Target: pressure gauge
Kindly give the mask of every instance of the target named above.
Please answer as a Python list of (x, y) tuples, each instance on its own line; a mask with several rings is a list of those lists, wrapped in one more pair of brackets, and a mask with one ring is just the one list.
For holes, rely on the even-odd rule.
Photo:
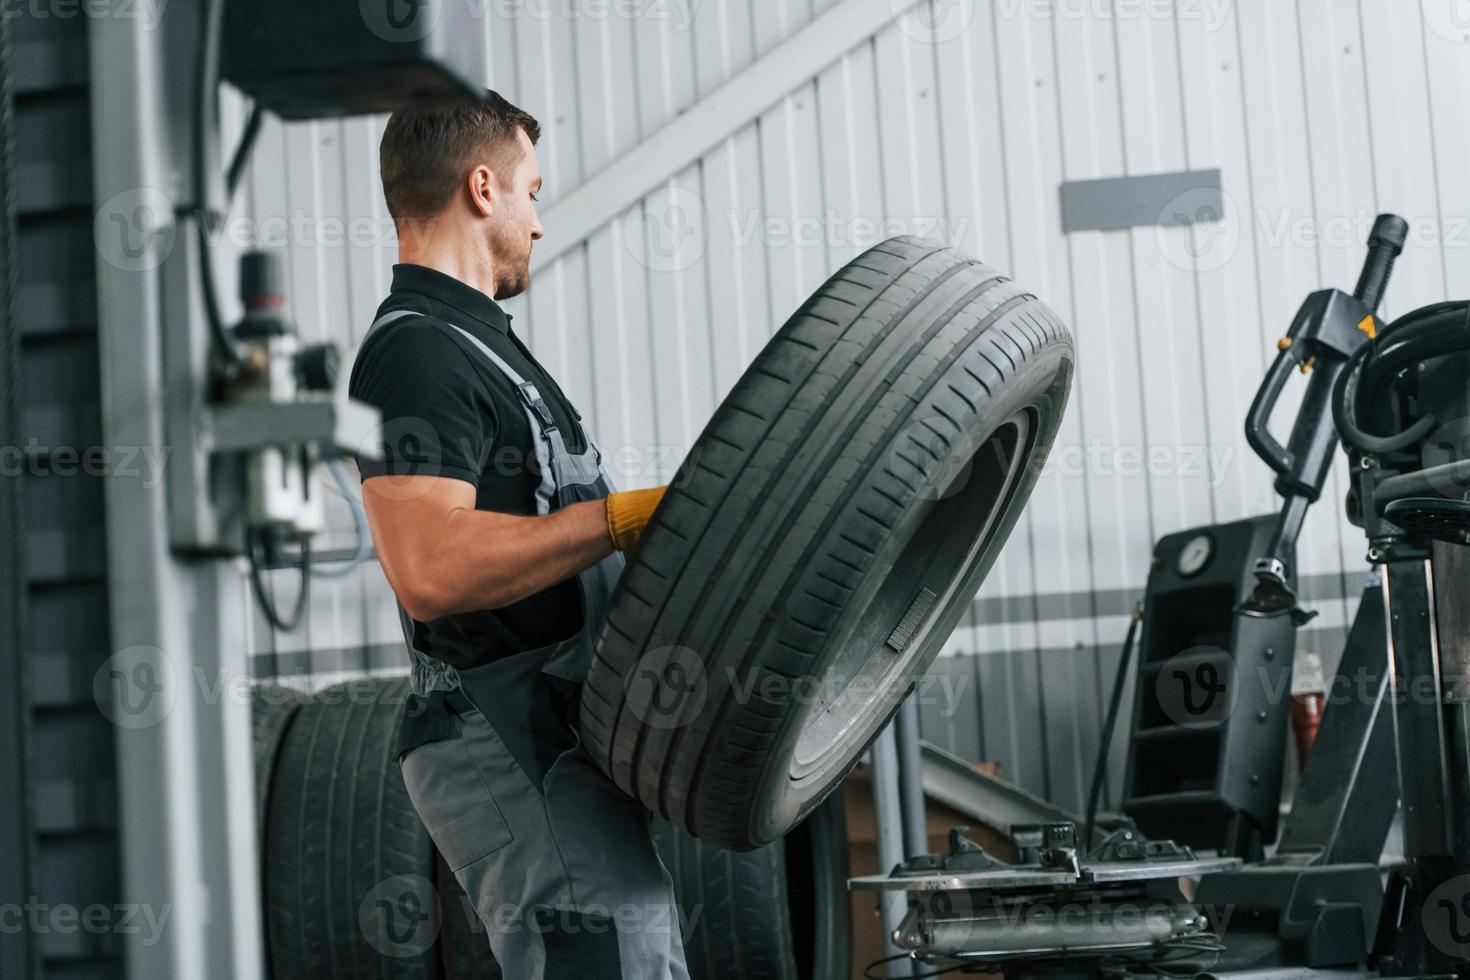
[(1202, 571), (1208, 564), (1213, 554), (1214, 542), (1208, 534), (1200, 534), (1187, 541), (1181, 551), (1177, 560), (1177, 571), (1181, 577), (1191, 577)]

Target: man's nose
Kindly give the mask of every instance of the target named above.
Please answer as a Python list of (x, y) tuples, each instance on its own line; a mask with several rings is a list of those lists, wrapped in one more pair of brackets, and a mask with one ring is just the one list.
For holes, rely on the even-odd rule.
[(532, 223), (531, 236), (534, 241), (539, 240), (543, 237), (544, 231), (538, 219)]

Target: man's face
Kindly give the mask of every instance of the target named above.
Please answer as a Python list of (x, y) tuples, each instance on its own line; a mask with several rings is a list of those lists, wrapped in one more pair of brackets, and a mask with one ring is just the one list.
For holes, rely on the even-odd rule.
[(496, 299), (503, 299), (522, 293), (529, 285), (529, 267), (533, 243), (542, 237), (543, 231), (536, 212), (536, 197), (542, 182), (534, 147), (523, 130), (517, 128), (517, 138), (522, 149), (508, 183), (497, 180), (500, 192), (489, 222), (489, 245), (493, 261)]

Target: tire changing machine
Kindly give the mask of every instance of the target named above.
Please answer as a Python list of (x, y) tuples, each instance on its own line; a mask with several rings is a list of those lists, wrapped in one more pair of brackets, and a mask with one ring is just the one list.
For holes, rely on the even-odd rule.
[[(850, 888), (905, 896), (905, 912), (891, 939), (916, 966), (1041, 980), (1175, 976), (1207, 978), (1470, 977), (1470, 301), (1440, 303), (1412, 311), (1381, 330), (1374, 314), (1408, 229), (1401, 217), (1381, 215), (1369, 239), (1369, 255), (1353, 295), (1329, 288), (1310, 295), (1299, 310), (1251, 407), (1245, 429), (1252, 448), (1273, 468), (1283, 504), (1277, 515), (1172, 534), (1160, 540), (1147, 586), (1121, 825), (1098, 840), (1068, 821), (1011, 827), (1014, 862), (989, 855), (955, 828), (946, 854), (911, 855), (886, 874), (851, 879)], [(1348, 518), (1367, 535), (1370, 576), (1328, 693), (1327, 710), (1276, 841), (1295, 631), (1313, 615), (1296, 600), (1295, 546), (1307, 509), (1320, 495), (1340, 436), (1351, 464)], [(1272, 439), (1266, 424), (1293, 368), (1312, 374), (1286, 447)], [(1379, 859), (1402, 800), (1405, 861), (1383, 870)]]

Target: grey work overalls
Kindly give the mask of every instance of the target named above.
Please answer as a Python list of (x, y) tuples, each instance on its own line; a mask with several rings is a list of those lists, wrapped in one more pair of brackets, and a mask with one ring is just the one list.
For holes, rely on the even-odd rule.
[[(412, 662), (411, 687), (443, 721), (440, 735), (404, 751), (400, 763), (410, 797), (438, 849), (476, 907), (505, 980), (688, 980), (671, 877), (654, 849), (649, 832), (650, 812), (611, 783), (582, 750), (576, 725), (577, 701), (591, 661), (595, 636), (625, 561), (616, 551), (577, 576), (583, 605), (583, 627), (568, 639), (462, 671), (412, 648), (411, 620), (402, 612)], [(539, 514), (580, 501), (602, 499), (613, 490), (593, 441), (581, 455), (571, 454), (537, 390), (471, 333), (436, 323), (462, 344), (468, 344), (516, 387), (531, 424), (542, 479), (535, 495)], [(378, 319), (374, 330), (413, 312), (397, 310)]]

